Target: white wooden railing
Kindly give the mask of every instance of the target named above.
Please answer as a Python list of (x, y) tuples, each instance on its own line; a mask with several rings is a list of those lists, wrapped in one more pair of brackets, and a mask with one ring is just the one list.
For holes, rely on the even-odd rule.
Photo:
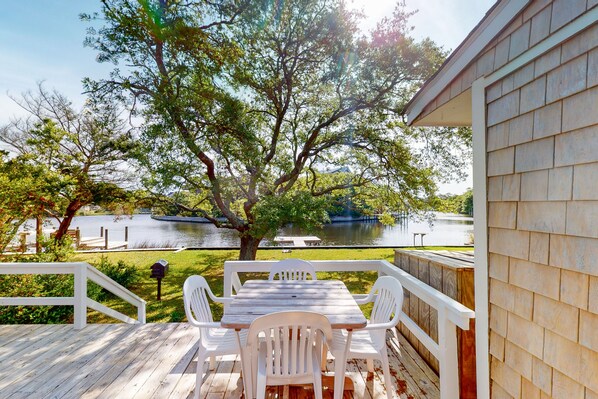
[[(469, 330), (469, 320), (475, 318), (475, 312), (388, 262), (383, 260), (338, 260), (336, 261), (310, 261), (314, 266), (317, 272), (352, 272), (374, 271), (380, 275), (388, 275), (397, 278), (404, 288), (438, 311), (438, 344), (406, 314), (402, 313), (400, 320), (439, 361), (440, 371), (440, 389), (441, 399), (453, 399), (459, 397), (458, 354), (457, 349), (457, 327), (465, 330)], [(224, 296), (232, 296), (232, 279), (233, 273), (261, 272), (269, 272), (271, 266), (274, 261), (227, 261), (224, 265)]]
[[(145, 301), (87, 263), (79, 262), (75, 263), (0, 263), (0, 275), (19, 274), (74, 274), (74, 297), (0, 297), (0, 305), (7, 306), (29, 306), (34, 305), (49, 306), (74, 306), (74, 329), (82, 329), (87, 323), (87, 307), (129, 324), (145, 323), (146, 317), (146, 301)], [(131, 304), (137, 307), (137, 320), (88, 298), (87, 293), (87, 283), (88, 279), (93, 282)]]

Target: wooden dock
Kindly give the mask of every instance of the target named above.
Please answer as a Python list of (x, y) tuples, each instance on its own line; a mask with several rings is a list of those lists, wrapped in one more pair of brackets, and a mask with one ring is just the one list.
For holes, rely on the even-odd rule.
[(103, 237), (81, 237), (79, 244), (77, 248), (82, 250), (101, 249), (107, 249), (128, 248), (128, 241), (108, 241)]
[(295, 247), (304, 247), (318, 245), (320, 244), (321, 240), (319, 237), (313, 236), (276, 236), (273, 241), (280, 245), (291, 245)]
[[(192, 398), (195, 384), (196, 355), (198, 330), (185, 323), (135, 325), (121, 324), (92, 324), (77, 332), (71, 325), (0, 325), (0, 398)], [(387, 342), (389, 350), (391, 373), (395, 378), (395, 397), (405, 399), (439, 398), (439, 379), (401, 335), (396, 338), (389, 332)], [(216, 369), (206, 375), (201, 392), (201, 399), (242, 398), (242, 382), (240, 374), (240, 362), (238, 356), (226, 356), (219, 359)], [(372, 374), (367, 372), (365, 361), (351, 361), (348, 365), (348, 374), (354, 382), (354, 391), (346, 390), (343, 398), (386, 398), (379, 364), (375, 361), (376, 371)], [(267, 398), (310, 398), (314, 395), (310, 387), (269, 387)], [(332, 399), (332, 390), (326, 388), (324, 398)], [(328, 369), (332, 370), (332, 360), (328, 359)]]

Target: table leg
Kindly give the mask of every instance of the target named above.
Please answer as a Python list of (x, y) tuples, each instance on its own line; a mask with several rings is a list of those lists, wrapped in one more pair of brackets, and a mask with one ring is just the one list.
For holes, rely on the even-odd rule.
[(348, 330), (347, 340), (345, 349), (339, 359), (335, 359), (335, 368), (334, 391), (334, 399), (342, 399), (344, 391), (344, 384), (346, 368), (346, 363), (350, 350), (352, 335), (352, 330)]

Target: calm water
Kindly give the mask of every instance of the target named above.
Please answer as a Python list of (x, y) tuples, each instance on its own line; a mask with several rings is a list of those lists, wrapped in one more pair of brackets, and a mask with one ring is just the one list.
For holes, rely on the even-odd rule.
[[(385, 245), (390, 246), (413, 245), (413, 232), (422, 232), (427, 233), (424, 239), (424, 245), (462, 245), (468, 241), (469, 234), (473, 229), (473, 219), (464, 216), (438, 214), (432, 226), (425, 222), (406, 221), (392, 226), (385, 226), (377, 222), (336, 223), (324, 226), (322, 230), (309, 234), (291, 226), (282, 229), (278, 234), (290, 236), (315, 235), (322, 239), (322, 245)], [(210, 224), (159, 221), (151, 219), (150, 215), (136, 215), (131, 218), (125, 218), (115, 221), (113, 216), (80, 216), (75, 218), (71, 228), (79, 227), (83, 236), (99, 236), (101, 226), (109, 230), (109, 240), (114, 241), (124, 241), (124, 227), (129, 226), (129, 248), (142, 246), (153, 247), (161, 247), (165, 245), (169, 247), (218, 247), (239, 245), (237, 234), (234, 230), (218, 229)], [(419, 236), (417, 242), (419, 246)]]

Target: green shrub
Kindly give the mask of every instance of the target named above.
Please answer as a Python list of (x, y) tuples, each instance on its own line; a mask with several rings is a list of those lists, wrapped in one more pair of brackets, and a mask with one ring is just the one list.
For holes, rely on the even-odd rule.
[(73, 241), (70, 236), (65, 235), (62, 239), (58, 241), (53, 238), (44, 236), (40, 237), (40, 243), (42, 250), (41, 252), (30, 257), (23, 258), (23, 261), (28, 262), (68, 262), (74, 253)]
[[(13, 297), (72, 297), (74, 280), (73, 275), (0, 275), (0, 292), (2, 296)], [(68, 323), (72, 322), (74, 310), (72, 306), (0, 306), (0, 324), (45, 324)], [(106, 257), (102, 257), (94, 266), (103, 273), (124, 287), (129, 288), (139, 280), (137, 269), (121, 260), (116, 263), (109, 262)], [(112, 294), (92, 282), (88, 282), (88, 297), (97, 301), (109, 298)], [(34, 258), (23, 258), (18, 260), (29, 262), (57, 261), (57, 259), (47, 253)]]
[[(0, 277), (0, 290), (3, 296), (12, 297), (73, 297), (73, 275), (4, 275)], [(0, 306), (0, 324), (47, 324), (66, 323), (71, 322), (73, 314), (73, 306)]]
[[(128, 289), (135, 285), (139, 281), (140, 277), (137, 268), (121, 260), (116, 263), (110, 262), (107, 257), (102, 256), (99, 261), (91, 264), (101, 272), (119, 284)], [(88, 296), (93, 299), (98, 300), (102, 300), (114, 296), (113, 294), (93, 283), (88, 283)]]

